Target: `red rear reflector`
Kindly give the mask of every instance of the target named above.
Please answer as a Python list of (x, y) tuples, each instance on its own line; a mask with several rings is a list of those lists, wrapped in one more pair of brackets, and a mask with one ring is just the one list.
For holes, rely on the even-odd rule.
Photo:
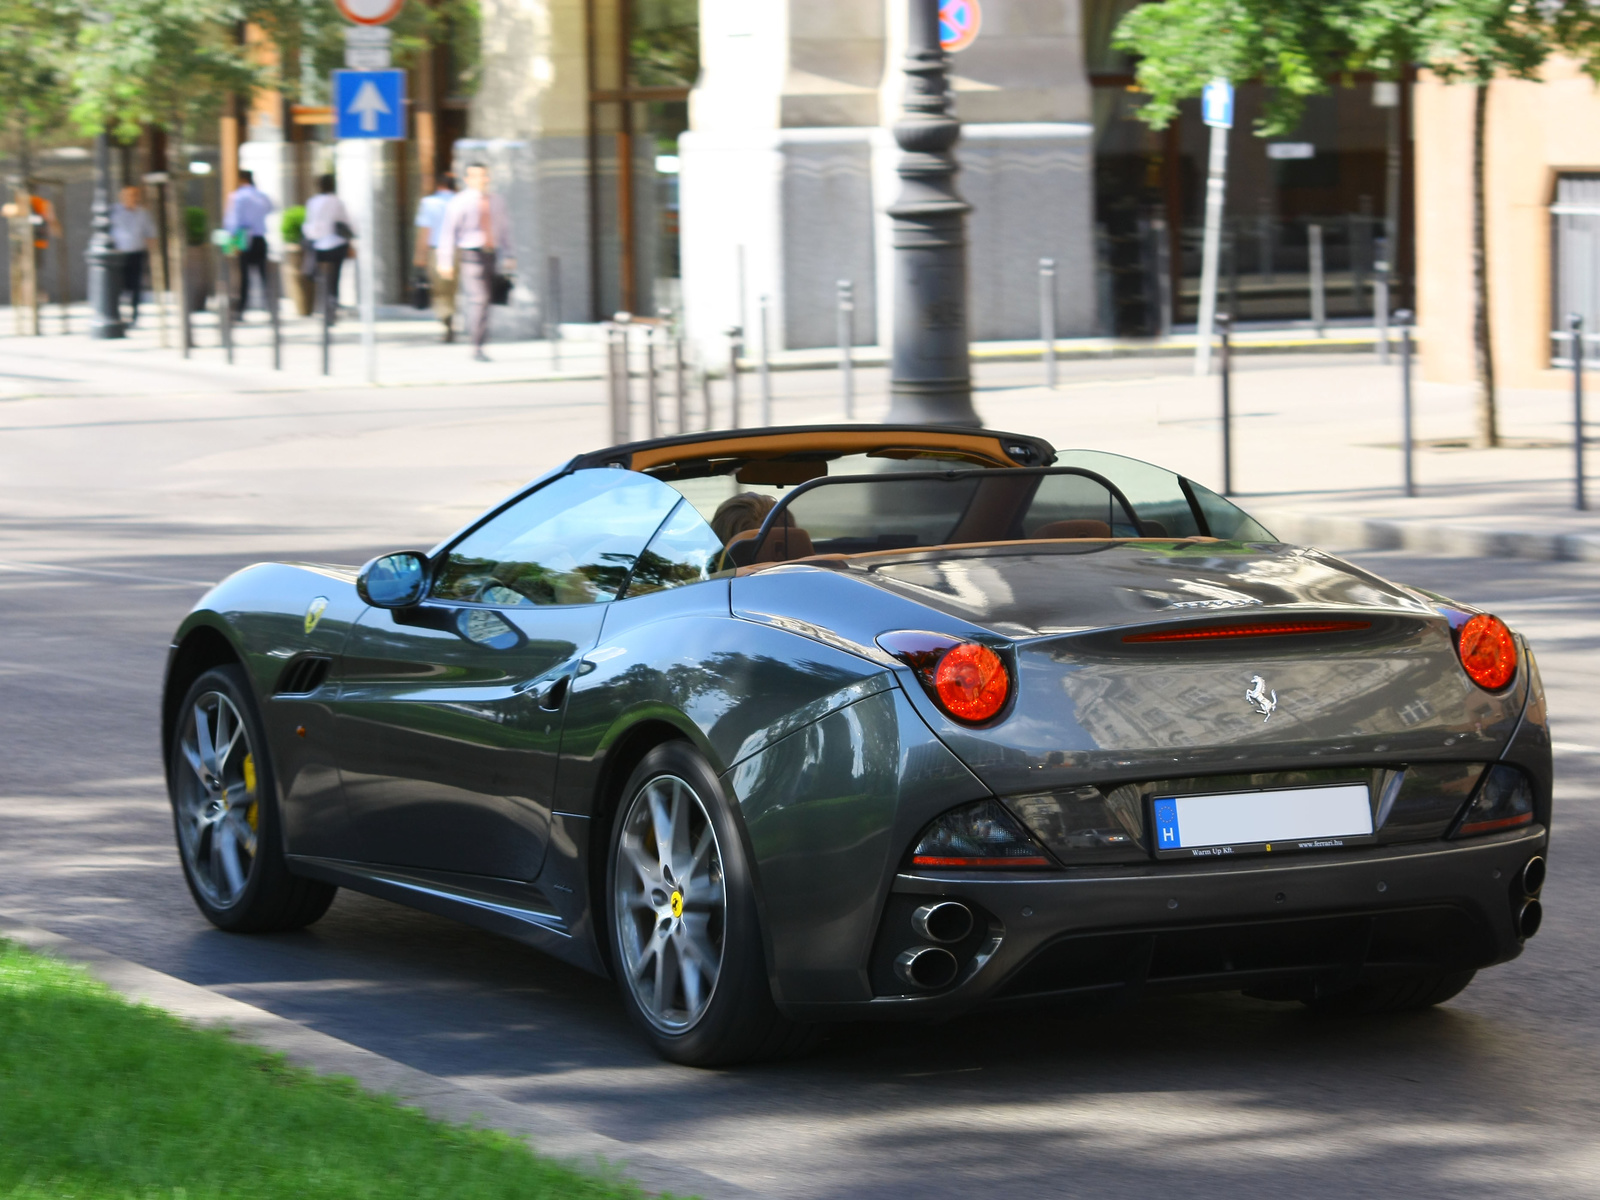
[(1023, 866), (1052, 866), (1051, 860), (1041, 856), (1009, 857), (991, 857), (979, 858), (957, 857), (914, 856), (912, 865), (927, 867), (1004, 868)]
[(1534, 817), (1532, 811), (1508, 817), (1481, 821), (1461, 825), (1457, 835), (1474, 835), (1508, 829), (1533, 823)]
[(1514, 640), (1506, 624), (1490, 614), (1474, 615), (1461, 629), (1458, 640), (1458, 655), (1467, 674), (1479, 686), (1487, 690), (1499, 690), (1511, 682), (1516, 672), (1516, 650)]
[(1357, 631), (1370, 628), (1370, 622), (1353, 620), (1308, 620), (1304, 621), (1289, 621), (1223, 624), (1154, 631), (1125, 635), (1124, 643), (1146, 643), (1276, 636)]

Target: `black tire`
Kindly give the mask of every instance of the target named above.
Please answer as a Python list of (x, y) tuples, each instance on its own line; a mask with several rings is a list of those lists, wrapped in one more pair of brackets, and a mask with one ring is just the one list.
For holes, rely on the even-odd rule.
[[(274, 932), (298, 929), (317, 921), (327, 910), (338, 891), (335, 886), (292, 874), (287, 867), (276, 780), (264, 728), (244, 670), (237, 665), (209, 669), (192, 684), (180, 709), (169, 765), (169, 788), (180, 860), (192, 896), (204, 916), (216, 927), (231, 932)], [(209, 710), (206, 742), (210, 745), (210, 727), (219, 711), (226, 714), (219, 731), (237, 714), (245, 754), (231, 741), (219, 776), (191, 763), (189, 751), (199, 749), (197, 708)], [(223, 867), (216, 843), (231, 840), (232, 876)], [(219, 696), (232, 705), (232, 714), (222, 709)], [(204, 781), (207, 777), (221, 780), (217, 790)], [(227, 827), (226, 839), (217, 832)]]
[[(616, 809), (608, 842), (605, 909), (610, 957), (626, 1009), (661, 1056), (684, 1065), (705, 1067), (792, 1056), (812, 1045), (816, 1027), (795, 1023), (779, 1013), (772, 998), (751, 873), (741, 838), (718, 778), (701, 755), (685, 742), (668, 742), (650, 751), (628, 779)], [(654, 953), (657, 972), (679, 925), (688, 924), (697, 887), (688, 880), (665, 883), (660, 891), (671, 888), (671, 896), (654, 918), (643, 905), (648, 886), (639, 883), (642, 874), (625, 855), (624, 844), (639, 804), (648, 807), (652, 789), (675, 789), (679, 783), (691, 790), (699, 807), (697, 842), (708, 824), (715, 839), (709, 850), (721, 858), (722, 922), (706, 919), (704, 938), (720, 950), (719, 968), (704, 1006), (697, 1012), (680, 982), (675, 993), (686, 1000), (683, 1007), (653, 998), (653, 983), (630, 971), (630, 961), (640, 961), (637, 939), (649, 922), (660, 918), (652, 932), (673, 927)], [(618, 890), (619, 874), (627, 891), (638, 889), (639, 897), (630, 904)]]
[(1477, 973), (1473, 970), (1420, 972), (1408, 977), (1380, 983), (1363, 984), (1344, 992), (1305, 1002), (1315, 1012), (1328, 1015), (1371, 1015), (1421, 1010), (1446, 1002), (1462, 992), (1471, 982)]

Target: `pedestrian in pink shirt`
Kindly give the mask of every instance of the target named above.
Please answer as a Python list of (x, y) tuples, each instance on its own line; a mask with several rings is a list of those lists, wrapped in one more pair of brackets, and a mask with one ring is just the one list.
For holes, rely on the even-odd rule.
[(489, 170), (482, 164), (473, 164), (466, 169), (466, 188), (451, 199), (444, 215), (437, 248), (438, 274), (445, 279), (452, 279), (459, 264), (461, 288), (468, 301), (468, 318), (476, 361), (489, 361), (483, 349), (487, 338), (493, 283), (500, 270), (514, 271), (515, 262), (508, 211), (504, 197), (489, 192)]

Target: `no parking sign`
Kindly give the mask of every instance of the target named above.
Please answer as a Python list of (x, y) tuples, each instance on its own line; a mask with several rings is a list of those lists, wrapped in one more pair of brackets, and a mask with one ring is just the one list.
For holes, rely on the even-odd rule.
[(939, 17), (940, 24), (939, 28), (941, 45), (946, 52), (959, 52), (972, 44), (980, 32), (982, 17), (978, 0), (942, 0)]

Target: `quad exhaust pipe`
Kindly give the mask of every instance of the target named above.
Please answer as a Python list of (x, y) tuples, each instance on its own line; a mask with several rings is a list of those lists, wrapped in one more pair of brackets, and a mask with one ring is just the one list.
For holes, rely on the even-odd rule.
[(976, 924), (973, 912), (967, 905), (955, 900), (935, 900), (920, 906), (911, 914), (911, 925), (919, 937), (935, 944), (910, 947), (899, 954), (893, 965), (897, 976), (910, 987), (923, 992), (947, 988), (956, 981), (960, 971), (960, 961), (948, 947), (961, 942), (971, 934)]
[(1523, 901), (1517, 909), (1515, 920), (1518, 936), (1525, 940), (1533, 937), (1538, 931), (1542, 923), (1542, 905), (1538, 897), (1546, 878), (1546, 859), (1536, 855), (1527, 862), (1516, 878), (1523, 894)]
[(1542, 922), (1542, 904), (1536, 899), (1529, 899), (1522, 906), (1517, 917), (1517, 925), (1519, 936), (1524, 939), (1529, 939), (1536, 934)]
[(948, 950), (934, 946), (919, 946), (905, 950), (895, 959), (895, 972), (904, 982), (920, 990), (934, 990), (948, 986), (955, 981), (958, 971), (958, 959)]
[(1524, 895), (1530, 898), (1536, 897), (1541, 890), (1546, 877), (1546, 862), (1544, 858), (1536, 855), (1527, 862), (1519, 876), (1520, 882)]
[(969, 935), (974, 925), (973, 915), (966, 905), (953, 901), (941, 901), (920, 906), (912, 915), (912, 925), (919, 935), (933, 942), (947, 944), (959, 942)]

